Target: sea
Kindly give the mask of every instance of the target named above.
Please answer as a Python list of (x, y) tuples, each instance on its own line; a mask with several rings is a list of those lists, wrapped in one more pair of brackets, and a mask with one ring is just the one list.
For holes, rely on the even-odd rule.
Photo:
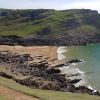
[[(72, 74), (72, 73), (74, 74), (81, 73), (81, 76), (78, 77), (78, 76), (75, 78), (83, 78), (83, 80), (78, 84), (75, 85), (84, 85), (95, 90), (99, 90), (100, 92), (100, 44), (89, 44), (91, 45), (83, 46), (79, 46), (63, 47), (59, 48), (58, 52), (59, 51), (61, 51), (60, 49), (62, 49), (62, 51), (60, 55), (58, 55), (58, 58), (61, 60), (65, 60), (63, 61), (67, 62), (73, 59), (79, 59), (83, 61), (82, 63), (73, 64), (69, 66), (65, 66), (62, 68), (61, 69), (63, 73)], [(69, 78), (74, 78), (76, 77), (75, 76), (73, 77), (73, 76)]]

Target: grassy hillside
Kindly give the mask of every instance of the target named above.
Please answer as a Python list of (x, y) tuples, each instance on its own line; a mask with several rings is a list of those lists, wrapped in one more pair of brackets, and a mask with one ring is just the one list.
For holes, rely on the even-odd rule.
[(87, 10), (89, 9), (71, 10), (60, 11), (44, 9), (32, 10), (14, 10), (0, 9), (0, 34), (1, 36), (6, 35), (12, 35), (25, 36), (29, 36), (29, 35), (34, 37), (35, 36), (39, 35), (40, 36), (49, 36), (47, 35), (53, 36), (65, 34), (65, 35), (78, 33), (82, 34), (83, 33), (90, 34), (94, 34), (99, 32), (100, 24), (100, 16), (97, 11)]
[[(10, 80), (0, 77), (0, 85), (4, 86), (9, 88), (23, 93), (29, 95), (33, 97), (37, 97), (41, 100), (71, 100), (69, 99), (74, 100), (100, 100), (100, 97), (85, 95), (87, 94), (75, 94), (62, 92), (52, 91), (45, 90), (33, 89), (28, 88), (24, 86), (18, 84), (11, 80)], [(4, 98), (2, 94), (0, 94), (1, 96), (0, 95), (0, 100), (8, 100), (5, 96)]]
[[(16, 45), (14, 44), (25, 45), (77, 45), (91, 43), (100, 42), (100, 15), (97, 11), (93, 10), (85, 9), (78, 9), (64, 10), (60, 11), (47, 9), (27, 10), (14, 10), (4, 9), (0, 9), (0, 44), (11, 44)], [(19, 36), (22, 37), (21, 39), (14, 37), (16, 38), (6, 36)], [(1, 36), (5, 36), (8, 37), (6, 38), (1, 38)], [(24, 40), (22, 39), (23, 38), (24, 38)], [(31, 41), (30, 39), (31, 37)]]
[(6, 98), (4, 94), (0, 94), (0, 100), (10, 100), (7, 96)]

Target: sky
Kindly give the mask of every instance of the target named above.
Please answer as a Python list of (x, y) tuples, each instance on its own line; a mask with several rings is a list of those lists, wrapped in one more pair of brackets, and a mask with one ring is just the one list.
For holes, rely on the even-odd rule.
[(61, 10), (65, 9), (63, 10), (68, 9), (79, 9), (83, 8), (88, 9), (98, 10), (100, 13), (100, 0), (0, 0), (0, 8), (4, 8), (15, 9), (42, 9), (40, 8), (49, 9), (54, 9)]

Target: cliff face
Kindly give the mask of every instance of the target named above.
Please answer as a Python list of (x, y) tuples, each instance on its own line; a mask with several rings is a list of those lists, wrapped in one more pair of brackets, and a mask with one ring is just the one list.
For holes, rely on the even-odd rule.
[(77, 45), (91, 43), (100, 42), (100, 15), (97, 11), (86, 9), (75, 9), (59, 11), (46, 9), (30, 10), (15, 10), (1, 9), (0, 12), (0, 44), (11, 44), (16, 45), (14, 44), (27, 45)]

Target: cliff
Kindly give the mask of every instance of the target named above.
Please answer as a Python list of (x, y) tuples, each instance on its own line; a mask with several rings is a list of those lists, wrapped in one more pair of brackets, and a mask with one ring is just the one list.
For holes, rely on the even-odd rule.
[(97, 11), (88, 9), (75, 9), (58, 11), (56, 10), (43, 9), (31, 10), (14, 10), (4, 9), (0, 9), (0, 44), (6, 44), (17, 45), (15, 44), (24, 45), (78, 45), (90, 43), (100, 42), (100, 15)]

